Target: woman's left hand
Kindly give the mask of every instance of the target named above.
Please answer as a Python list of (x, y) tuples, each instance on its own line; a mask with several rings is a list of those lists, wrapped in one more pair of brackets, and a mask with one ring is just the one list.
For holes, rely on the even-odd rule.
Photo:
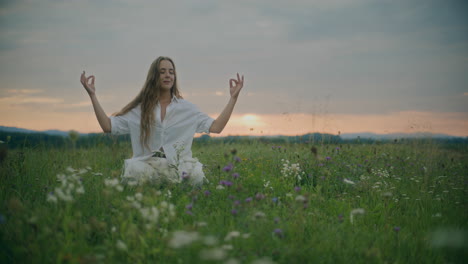
[(231, 98), (236, 99), (237, 99), (241, 90), (243, 86), (244, 81), (244, 77), (243, 74), (241, 78), (239, 75), (239, 73), (237, 73), (237, 80), (233, 79), (230, 79), (229, 82), (230, 86), (230, 90)]

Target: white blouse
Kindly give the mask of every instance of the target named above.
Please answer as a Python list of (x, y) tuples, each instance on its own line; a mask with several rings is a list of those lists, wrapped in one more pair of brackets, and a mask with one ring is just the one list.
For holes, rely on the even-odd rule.
[(192, 158), (191, 147), (195, 133), (208, 133), (214, 119), (203, 113), (193, 104), (183, 99), (173, 97), (171, 102), (166, 109), (166, 115), (161, 123), (161, 108), (159, 103), (156, 105), (155, 110), (156, 123), (151, 129), (151, 133), (148, 141), (150, 149), (143, 147), (140, 143), (140, 131), (141, 109), (139, 105), (124, 115), (120, 116), (111, 116), (111, 134), (118, 135), (130, 134), (133, 153), (132, 159), (145, 159), (152, 155), (152, 152), (162, 148), (167, 158), (168, 162), (175, 165), (180, 160)]

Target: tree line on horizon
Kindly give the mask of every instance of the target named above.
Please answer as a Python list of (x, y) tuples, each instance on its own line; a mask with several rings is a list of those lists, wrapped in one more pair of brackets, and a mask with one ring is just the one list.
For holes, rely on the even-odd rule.
[[(0, 131), (0, 146), (11, 149), (26, 148), (92, 148), (94, 147), (127, 144), (131, 141), (129, 135), (116, 136), (103, 133), (98, 133), (88, 134), (83, 136), (74, 131), (70, 131), (67, 137), (56, 135), (50, 135), (43, 133), (32, 133), (10, 132)], [(440, 138), (428, 139), (392, 139), (384, 140), (380, 139), (364, 138), (344, 139), (337, 135), (318, 133), (309, 133), (309, 134), (294, 136), (236, 136), (214, 137), (205, 134), (200, 137), (194, 138), (194, 144), (217, 143), (225, 144), (236, 143), (248, 143), (254, 141), (270, 144), (278, 145), (295, 143), (312, 144), (344, 144), (348, 143), (352, 144), (399, 143), (411, 142), (429, 140), (433, 142), (453, 144), (468, 144), (468, 138), (450, 138), (444, 139)]]

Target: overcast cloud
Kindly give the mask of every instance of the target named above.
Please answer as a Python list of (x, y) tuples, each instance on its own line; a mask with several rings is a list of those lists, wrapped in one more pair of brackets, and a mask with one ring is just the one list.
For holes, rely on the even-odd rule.
[[(246, 84), (235, 113), (275, 114), (292, 113), (380, 114), (400, 111), (449, 112), (468, 113), (468, 73), (468, 6), (465, 1), (422, 1), (389, 0), (303, 1), (115, 1), (52, 0), (46, 1), (22, 0), (18, 1), (2, 1), (0, 5), (0, 102), (18, 107), (74, 113), (92, 111), (86, 94), (78, 80), (82, 70), (95, 75), (98, 96), (108, 114), (117, 111), (137, 94), (144, 82), (149, 66), (156, 57), (163, 55), (172, 57), (175, 61), (183, 95), (207, 113), (215, 114), (220, 112), (228, 99), (228, 81), (237, 71), (245, 75)], [(18, 94), (22, 90), (32, 90), (38, 92)]]

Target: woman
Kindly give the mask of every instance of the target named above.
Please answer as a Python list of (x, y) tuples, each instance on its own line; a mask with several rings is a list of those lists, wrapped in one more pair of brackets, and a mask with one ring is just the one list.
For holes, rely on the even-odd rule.
[(196, 159), (192, 157), (191, 147), (194, 133), (221, 133), (229, 120), (244, 82), (244, 77), (237, 74), (237, 79), (230, 79), (230, 100), (219, 117), (215, 120), (204, 113), (200, 112), (196, 106), (181, 97), (178, 87), (175, 66), (172, 60), (168, 57), (159, 57), (151, 65), (144, 85), (139, 94), (119, 112), (112, 116), (108, 117), (100, 105), (96, 96), (96, 90), (94, 84), (95, 76), (86, 77), (84, 70), (81, 76), (81, 82), (90, 96), (97, 119), (104, 133), (111, 133), (115, 135), (130, 134), (133, 152), (133, 158), (125, 160), (122, 177), (124, 181), (131, 185), (140, 184), (148, 181), (156, 183), (168, 182), (179, 182), (186, 180), (195, 185), (201, 185), (205, 178), (202, 168), (202, 164)]

